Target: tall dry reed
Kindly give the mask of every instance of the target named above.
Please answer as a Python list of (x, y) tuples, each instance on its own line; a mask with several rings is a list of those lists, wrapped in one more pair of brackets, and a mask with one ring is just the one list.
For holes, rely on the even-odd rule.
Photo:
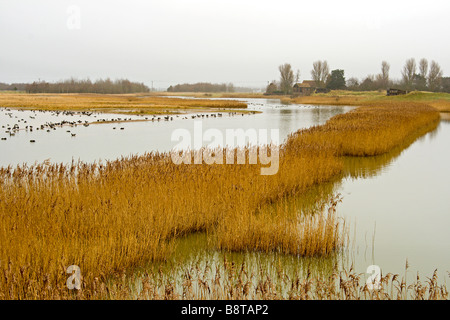
[(344, 115), (335, 117), (322, 126), (300, 131), (281, 147), (279, 172), (272, 176), (260, 176), (261, 164), (225, 165), (174, 165), (169, 154), (154, 153), (124, 158), (99, 164), (74, 163), (70, 166), (46, 163), (37, 165), (0, 168), (0, 299), (40, 299), (66, 297), (66, 267), (76, 265), (82, 269), (84, 294), (95, 291), (111, 274), (145, 264), (150, 260), (165, 260), (171, 253), (173, 240), (182, 235), (204, 230), (213, 236), (217, 247), (227, 250), (250, 250), (277, 251), (309, 256), (328, 254), (342, 245), (339, 236), (340, 225), (332, 210), (309, 215), (292, 214), (285, 209), (280, 201), (289, 196), (305, 193), (313, 186), (329, 180), (343, 170), (343, 155), (372, 155), (386, 152), (406, 139), (416, 138), (422, 128), (436, 125), (439, 115), (435, 110), (424, 105), (389, 104), (384, 106), (363, 107)]

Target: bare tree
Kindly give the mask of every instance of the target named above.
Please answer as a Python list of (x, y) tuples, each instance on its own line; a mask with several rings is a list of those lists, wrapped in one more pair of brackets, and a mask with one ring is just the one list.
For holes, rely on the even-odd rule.
[(439, 90), (441, 83), (443, 72), (439, 64), (433, 60), (431, 63), (429, 72), (428, 77), (428, 81), (429, 87), (431, 91), (435, 91)]
[(426, 90), (427, 88), (427, 81), (428, 67), (428, 63), (427, 59), (423, 58), (419, 61), (419, 74), (415, 75), (414, 84), (415, 89), (422, 90)]
[(419, 68), (420, 76), (423, 76), (421, 77), (426, 78), (428, 73), (428, 63), (427, 59), (423, 58), (419, 61)]
[(300, 80), (300, 71), (298, 68), (295, 75), (295, 83), (298, 83)]
[(312, 78), (316, 83), (319, 87), (324, 87), (326, 81), (329, 74), (329, 68), (328, 64), (326, 60), (322, 61), (319, 60), (313, 63), (313, 69), (311, 70), (311, 74)]
[(349, 90), (357, 90), (359, 86), (359, 80), (353, 76), (346, 81), (346, 85)]
[(313, 63), (313, 68), (311, 71), (311, 76), (314, 81), (318, 84), (319, 84), (322, 77), (321, 73), (322, 71), (322, 63), (320, 60)]
[(290, 64), (286, 63), (284, 65), (280, 65), (279, 67), (280, 75), (280, 87), (281, 91), (285, 94), (288, 94), (292, 92), (294, 81), (294, 73)]
[(411, 58), (406, 61), (402, 71), (403, 82), (406, 88), (410, 90), (412, 89), (413, 85), (414, 78), (416, 71), (416, 63), (414, 58)]
[(384, 89), (388, 89), (387, 88), (389, 84), (389, 76), (390, 66), (388, 62), (384, 61), (382, 61), (381, 68), (381, 72), (378, 78), (379, 82), (380, 88)]

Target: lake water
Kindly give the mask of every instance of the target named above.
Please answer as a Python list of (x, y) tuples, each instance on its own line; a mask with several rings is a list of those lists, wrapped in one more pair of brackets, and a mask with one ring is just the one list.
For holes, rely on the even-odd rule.
[[(446, 271), (450, 271), (450, 197), (450, 122), (443, 117), (438, 128), (422, 137), (406, 148), (379, 157), (347, 159), (345, 172), (338, 180), (327, 185), (334, 193), (341, 193), (343, 200), (338, 206), (338, 213), (345, 218), (350, 227), (351, 243), (344, 256), (340, 256), (342, 266), (353, 264), (357, 271), (364, 273), (369, 265), (378, 265), (384, 273), (390, 272), (404, 274), (406, 258), (410, 266), (409, 276), (415, 276), (416, 272), (429, 277), (437, 267), (441, 281), (447, 277)], [(8, 139), (0, 141), (0, 166), (39, 162), (49, 159), (53, 162), (70, 162), (78, 159), (89, 162), (154, 151), (169, 151), (177, 143), (171, 140), (171, 135), (174, 130), (182, 128), (193, 131), (194, 124), (199, 118), (192, 119), (190, 115), (174, 115), (172, 120), (94, 124), (87, 127), (82, 125), (83, 121), (94, 122), (122, 118), (141, 120), (151, 116), (60, 114), (10, 110), (2, 108), (0, 112), (0, 137)], [(279, 129), (280, 139), (284, 140), (289, 134), (299, 129), (322, 124), (335, 115), (350, 111), (352, 107), (284, 105), (277, 100), (255, 99), (239, 99), (248, 102), (249, 108), (261, 113), (243, 115), (223, 113), (223, 117), (201, 117), (203, 129), (214, 128), (223, 131), (227, 129)], [(187, 262), (197, 258), (221, 260), (223, 253), (207, 250), (205, 234), (191, 236), (179, 241), (179, 248), (173, 259)], [(250, 260), (258, 264), (265, 264), (268, 269), (273, 261), (282, 261), (285, 268), (302, 264), (311, 265), (311, 260), (321, 270), (330, 269), (334, 262), (329, 259), (302, 258), (272, 254), (232, 254), (234, 259)], [(68, 125), (49, 130), (25, 130), (26, 125), (37, 127), (47, 122), (59, 122), (64, 121), (82, 121), (76, 127)], [(5, 132), (16, 124), (21, 128), (13, 137)]]
[(450, 121), (441, 121), (439, 127), (416, 141), (398, 155), (380, 157), (369, 165), (362, 163), (359, 168), (369, 167), (374, 172), (364, 178), (345, 177), (338, 188), (345, 199), (338, 208), (338, 212), (356, 225), (358, 253), (355, 260), (360, 271), (371, 264), (379, 265), (381, 269), (389, 272), (402, 273), (407, 259), (410, 266), (411, 276), (417, 273), (430, 276), (437, 267), (441, 279), (449, 276), (445, 273), (450, 270), (450, 203), (449, 199), (450, 193)]
[[(135, 122), (105, 123), (91, 125), (87, 127), (83, 126), (85, 121), (92, 122), (122, 118), (137, 120), (153, 119), (151, 116), (100, 114), (85, 115), (77, 113), (72, 115), (58, 114), (51, 112), (40, 112), (0, 109), (0, 137), (8, 140), (0, 140), (0, 166), (17, 165), (25, 162), (29, 163), (40, 162), (48, 159), (52, 162), (70, 163), (72, 159), (90, 162), (102, 160), (114, 160), (121, 157), (153, 151), (170, 151), (179, 141), (171, 141), (172, 133), (177, 129), (187, 129), (194, 136), (194, 123), (201, 121), (203, 132), (212, 128), (220, 130), (225, 137), (226, 129), (279, 129), (279, 138), (282, 142), (289, 134), (299, 129), (322, 124), (332, 116), (349, 111), (351, 107), (318, 107), (298, 105), (283, 105), (277, 100), (253, 99), (246, 99), (249, 109), (261, 113), (251, 114), (230, 114), (225, 111), (221, 117), (211, 117), (211, 113), (207, 113), (201, 118), (183, 114), (171, 116), (173, 120), (166, 121), (162, 115), (160, 120)], [(82, 121), (76, 126), (66, 125), (62, 127), (57, 126), (53, 129), (36, 130), (37, 127), (46, 123), (61, 123), (62, 121), (75, 122)], [(6, 131), (18, 124), (20, 130), (12, 137)], [(26, 126), (34, 126), (33, 132), (27, 131)], [(32, 144), (29, 140), (36, 140)]]

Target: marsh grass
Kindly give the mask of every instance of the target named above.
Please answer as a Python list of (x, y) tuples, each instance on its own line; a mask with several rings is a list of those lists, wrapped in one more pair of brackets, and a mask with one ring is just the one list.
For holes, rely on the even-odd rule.
[(195, 258), (184, 266), (175, 266), (169, 270), (151, 269), (138, 273), (130, 274), (123, 271), (114, 272), (105, 282), (95, 279), (92, 287), (74, 291), (62, 290), (54, 298), (67, 299), (158, 300), (448, 300), (449, 295), (447, 287), (438, 276), (437, 269), (428, 278), (418, 275), (411, 281), (407, 281), (405, 275), (382, 272), (378, 288), (372, 288), (368, 286), (366, 274), (356, 272), (352, 267), (339, 271), (337, 264), (333, 264), (323, 272), (317, 273), (309, 266), (287, 269), (275, 258), (262, 264), (246, 261), (229, 259), (225, 254), (221, 260), (215, 259)]
[[(437, 126), (439, 114), (435, 109), (423, 104), (390, 103), (359, 108), (344, 115), (334, 117), (324, 125), (300, 131), (289, 138), (286, 144), (281, 146), (279, 172), (274, 176), (260, 176), (261, 164), (223, 165), (174, 165), (169, 153), (152, 153), (141, 156), (131, 156), (112, 161), (90, 164), (78, 162), (68, 166), (46, 163), (36, 165), (0, 168), (0, 299), (45, 299), (119, 297), (127, 294), (127, 289), (116, 281), (113, 288), (109, 287), (106, 280), (117, 274), (126, 275), (125, 271), (156, 261), (166, 261), (174, 249), (173, 243), (177, 238), (196, 232), (206, 232), (211, 238), (214, 246), (225, 251), (246, 251), (279, 252), (302, 256), (329, 256), (343, 245), (342, 225), (334, 209), (339, 199), (329, 198), (329, 206), (307, 211), (287, 209), (285, 199), (292, 196), (306, 194), (312, 187), (328, 181), (343, 171), (344, 156), (367, 156), (383, 154), (405, 141), (420, 136), (425, 128)], [(159, 287), (149, 278), (148, 288), (146, 297), (178, 298), (179, 294), (170, 281), (161, 278)], [(74, 264), (81, 268), (83, 289), (77, 293), (68, 292), (66, 268)], [(260, 279), (257, 291), (252, 291), (255, 297), (277, 298), (272, 280)], [(230, 284), (219, 285), (223, 297), (239, 298), (241, 287)], [(193, 297), (187, 286), (185, 297)], [(199, 297), (216, 297), (202, 292)]]
[(166, 96), (175, 97), (179, 96), (201, 98), (229, 98), (240, 99), (249, 98), (254, 99), (258, 98), (265, 99), (280, 99), (286, 97), (281, 95), (266, 95), (263, 93), (241, 92), (227, 92), (229, 93), (223, 92), (212, 93), (192, 92), (153, 92), (145, 95), (152, 96)]
[(328, 93), (315, 94), (310, 96), (288, 97), (282, 97), (281, 100), (286, 103), (310, 104), (325, 105), (338, 105), (359, 106), (370, 105), (375, 103), (379, 104), (394, 103), (408, 103), (413, 102), (420, 103), (424, 103), (433, 107), (442, 112), (450, 112), (450, 93), (441, 93), (418, 91), (411, 92), (405, 95), (391, 96), (386, 96), (386, 91), (357, 91), (333, 90)]
[[(430, 277), (422, 278), (418, 275), (415, 280), (409, 283), (401, 275), (389, 273), (381, 276), (379, 289), (371, 290), (368, 286), (364, 274), (356, 273), (353, 269), (338, 271), (336, 265), (330, 274), (313, 275), (311, 270), (307, 270), (306, 274), (297, 270), (293, 273), (287, 272), (274, 260), (272, 264), (276, 270), (256, 269), (244, 262), (240, 264), (225, 260), (221, 263), (213, 262), (202, 265), (194, 263), (185, 269), (184, 274), (180, 277), (162, 277), (151, 273), (145, 274), (140, 280), (142, 284), (134, 297), (138, 299), (189, 299), (196, 300), (200, 299), (217, 300), (221, 299), (232, 300), (276, 300), (280, 299), (297, 300), (448, 300), (448, 291), (445, 285), (440, 284), (436, 270)], [(125, 292), (132, 290), (127, 283), (118, 284), (113, 292), (121, 292), (120, 298), (131, 298)], [(111, 298), (117, 298), (114, 294)]]
[(38, 110), (61, 110), (80, 111), (117, 112), (131, 112), (134, 114), (161, 114), (179, 112), (187, 110), (197, 110), (212, 111), (220, 109), (247, 109), (247, 104), (242, 102), (233, 100), (188, 99), (163, 97), (153, 96), (147, 96), (136, 94), (51, 94), (14, 94), (2, 93), (0, 96), (0, 106), (5, 107)]
[(371, 103), (342, 115), (337, 115), (323, 125), (301, 130), (294, 134), (287, 144), (287, 150), (294, 149), (307, 145), (321, 146), (322, 148), (331, 150), (333, 154), (340, 157), (345, 156), (374, 156), (386, 153), (404, 142), (415, 138), (437, 126), (440, 120), (439, 113), (433, 108), (423, 103), (400, 102), (390, 102), (388, 103)]

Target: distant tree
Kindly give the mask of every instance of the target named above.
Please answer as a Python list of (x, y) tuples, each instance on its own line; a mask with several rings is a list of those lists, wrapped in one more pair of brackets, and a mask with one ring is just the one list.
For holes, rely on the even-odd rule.
[(389, 76), (390, 66), (388, 62), (384, 61), (382, 61), (381, 68), (381, 72), (377, 77), (378, 90), (379, 89), (387, 89), (389, 85)]
[(275, 80), (271, 82), (266, 88), (266, 94), (275, 94), (278, 90), (278, 86)]
[(426, 78), (428, 73), (428, 63), (427, 59), (423, 58), (419, 61), (419, 74), (424, 78)]
[(10, 83), (12, 84), (2, 83), (0, 81), (0, 90), (8, 90), (21, 91), (25, 90), (25, 88), (27, 84), (25, 83)]
[(235, 92), (235, 87), (233, 83), (229, 83), (228, 86), (227, 91), (230, 92)]
[(71, 77), (71, 79), (53, 83), (49, 83), (44, 81), (34, 82), (25, 86), (25, 90), (29, 93), (90, 93), (113, 94), (145, 92), (149, 91), (148, 87), (142, 83), (132, 82), (126, 79), (117, 80), (113, 81), (109, 79), (103, 80), (100, 79), (93, 83), (89, 79), (85, 80), (77, 80)]
[(334, 90), (345, 89), (346, 87), (346, 83), (344, 74), (344, 70), (340, 69), (335, 69), (337, 70), (332, 70), (327, 82), (326, 87), (329, 89)]
[(350, 90), (355, 91), (359, 89), (359, 80), (353, 76), (346, 81), (346, 86), (348, 90)]
[(450, 93), (450, 77), (442, 77), (441, 80), (441, 87), (443, 92), (445, 92)]
[(422, 74), (420, 73), (414, 75), (413, 83), (412, 87), (416, 90), (420, 90), (422, 91), (427, 90), (427, 77), (422, 76)]
[(280, 78), (280, 89), (284, 94), (288, 94), (292, 93), (293, 86), (294, 82), (294, 73), (293, 73), (291, 65), (287, 63), (284, 64), (279, 66)]
[(311, 74), (312, 80), (314, 80), (319, 87), (324, 87), (327, 79), (329, 75), (329, 68), (328, 64), (326, 60), (322, 61), (319, 60), (313, 63), (313, 69), (311, 70)]
[(427, 81), (428, 67), (428, 63), (427, 59), (423, 58), (419, 61), (419, 73), (414, 75), (413, 87), (418, 90), (427, 90)]
[(377, 89), (375, 78), (373, 75), (368, 75), (361, 83), (359, 87), (360, 90), (365, 91), (372, 91)]
[(443, 72), (439, 64), (433, 60), (431, 63), (429, 72), (428, 76), (428, 80), (429, 88), (432, 91), (438, 91), (440, 90), (442, 75), (443, 77)]
[(170, 86), (167, 90), (173, 92), (234, 92), (236, 89), (232, 83), (228, 83), (216, 84), (210, 83), (200, 82), (198, 83), (190, 84), (186, 83), (182, 84), (178, 84), (174, 86)]
[(298, 68), (295, 75), (295, 83), (298, 83), (300, 80), (300, 71)]
[(402, 70), (402, 73), (403, 83), (406, 89), (411, 90), (413, 89), (413, 82), (415, 77), (416, 71), (416, 63), (414, 58), (411, 58), (406, 61), (404, 66)]

